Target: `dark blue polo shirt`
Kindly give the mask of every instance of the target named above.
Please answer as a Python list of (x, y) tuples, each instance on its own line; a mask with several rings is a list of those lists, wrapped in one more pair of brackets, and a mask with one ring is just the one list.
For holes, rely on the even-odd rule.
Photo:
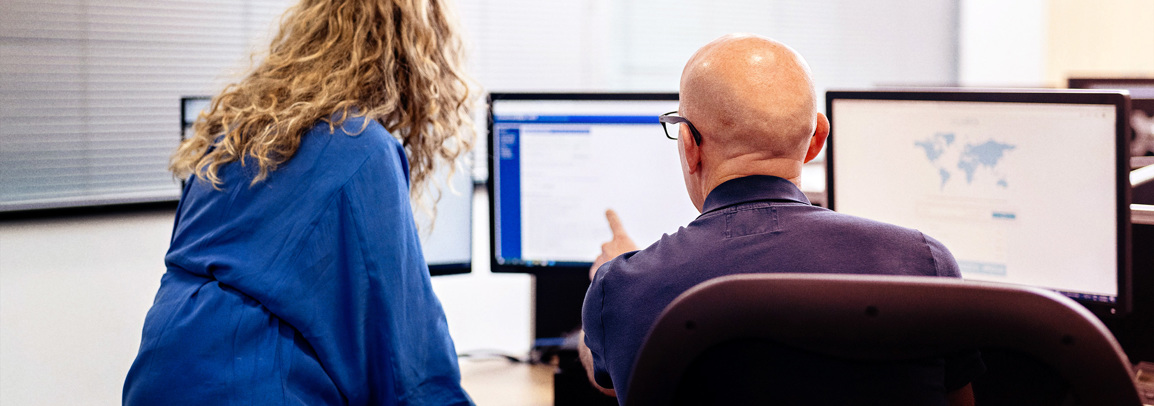
[[(622, 255), (600, 267), (587, 293), (583, 308), (584, 340), (593, 353), (596, 379), (601, 386), (616, 388), (619, 400), (624, 400), (633, 363), (650, 328), (665, 307), (684, 291), (706, 280), (731, 274), (784, 272), (795, 273), (889, 274), (900, 275), (960, 277), (958, 265), (948, 250), (939, 242), (918, 231), (839, 213), (811, 205), (803, 193), (789, 180), (770, 176), (751, 176), (728, 181), (714, 189), (705, 200), (702, 214), (687, 226), (644, 249)], [(940, 389), (950, 391), (963, 387), (982, 367), (975, 371), (948, 372)], [(937, 365), (940, 379), (942, 365)]]

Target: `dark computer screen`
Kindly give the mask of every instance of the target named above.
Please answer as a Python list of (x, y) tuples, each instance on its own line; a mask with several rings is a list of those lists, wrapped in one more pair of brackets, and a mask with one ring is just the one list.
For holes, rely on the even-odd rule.
[(836, 211), (921, 230), (945, 244), (955, 255), (965, 279), (1030, 285), (1059, 291), (1102, 314), (1126, 312), (1130, 295), (1128, 137), (1125, 122), (1129, 99), (1121, 92), (1061, 90), (1008, 92), (946, 91), (893, 91), (827, 92), (826, 102), (832, 128), (827, 147), (827, 178), (829, 206)]
[(490, 180), (492, 255), (492, 270), (498, 272), (561, 272), (565, 269), (588, 269), (604, 242), (612, 237), (604, 213), (611, 208), (618, 212), (627, 231), (640, 247), (645, 247), (693, 220), (698, 215), (685, 190), (676, 141), (667, 139), (657, 119), (659, 115), (678, 109), (677, 94), (521, 94), (499, 93), (490, 96)]

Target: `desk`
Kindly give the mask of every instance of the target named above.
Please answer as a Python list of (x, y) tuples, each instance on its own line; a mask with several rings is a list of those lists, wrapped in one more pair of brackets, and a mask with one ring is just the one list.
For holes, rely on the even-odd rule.
[(551, 365), (515, 363), (502, 359), (472, 359), (464, 358), (459, 361), (462, 378), (462, 386), (478, 406), (496, 405), (505, 406), (552, 406), (554, 402), (553, 389), (553, 375), (556, 367)]

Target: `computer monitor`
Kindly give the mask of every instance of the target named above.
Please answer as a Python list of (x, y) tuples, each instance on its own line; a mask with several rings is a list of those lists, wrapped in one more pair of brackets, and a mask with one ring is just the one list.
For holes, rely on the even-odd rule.
[[(435, 171), (432, 182), (427, 185), (425, 193), (434, 193), (440, 189), (440, 199), (436, 203), (436, 221), (431, 224), (429, 220), (431, 211), (414, 205), (414, 216), (419, 228), (422, 247), (431, 275), (436, 276), (469, 273), (472, 268), (472, 203), (474, 187), (470, 155), (465, 153), (466, 157), (456, 164), (456, 170), (450, 180), (448, 168), (442, 167)], [(181, 98), (181, 140), (191, 135), (192, 127), (201, 112), (207, 111), (211, 102), (211, 96), (186, 96)]]
[(1141, 110), (1150, 115), (1154, 115), (1154, 77), (1144, 78), (1107, 78), (1103, 77), (1093, 78), (1088, 77), (1080, 78), (1068, 78), (1068, 87), (1072, 89), (1087, 89), (1106, 90), (1117, 89), (1129, 91), (1133, 110)]
[(203, 112), (207, 112), (211, 102), (211, 96), (185, 96), (180, 99), (181, 105), (180, 115), (181, 127), (181, 140), (187, 138), (191, 133), (192, 127), (199, 116)]
[(1046, 91), (990, 91), (930, 90), (922, 91), (828, 91), (825, 106), (832, 127), (827, 146), (828, 207), (840, 212), (917, 229), (942, 242), (956, 257), (964, 279), (1012, 283), (1052, 289), (1077, 300), (1100, 315), (1125, 313), (1129, 308), (1130, 294), (1129, 213), (1127, 97), (1123, 92), (1062, 90)]
[(434, 185), (440, 188), (440, 198), (436, 203), (436, 217), (430, 230), (429, 211), (415, 205), (414, 211), (415, 219), (418, 225), (422, 247), (431, 275), (436, 276), (469, 273), (472, 269), (472, 220), (474, 183), (471, 174), (471, 166), (461, 161), (450, 179), (448, 168), (440, 167), (434, 174), (434, 182), (428, 185), (427, 190), (431, 191)]
[(499, 272), (555, 273), (570, 271), (586, 272), (611, 234), (605, 215), (606, 209), (614, 209), (638, 247), (645, 247), (692, 221), (698, 214), (686, 193), (676, 141), (666, 138), (657, 116), (678, 109), (678, 99), (675, 93), (647, 94), (557, 94), (495, 93), (490, 96), (490, 152), (491, 251), (492, 271)]

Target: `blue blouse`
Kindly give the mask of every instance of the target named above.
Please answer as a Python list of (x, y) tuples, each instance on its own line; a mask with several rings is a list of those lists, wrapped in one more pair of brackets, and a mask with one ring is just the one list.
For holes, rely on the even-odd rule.
[(220, 190), (194, 178), (187, 183), (178, 210), (161, 286), (145, 322), (139, 353), (127, 376), (123, 393), (124, 404), (205, 405), (332, 404), (439, 405), (472, 404), (461, 386), (457, 360), (442, 307), (433, 292), (410, 206), (407, 159), (402, 145), (375, 121), (355, 118), (334, 129), (322, 121), (303, 137), (298, 152), (264, 181), (249, 185), (257, 166), (252, 162), (228, 164), (219, 171), (223, 183)]

